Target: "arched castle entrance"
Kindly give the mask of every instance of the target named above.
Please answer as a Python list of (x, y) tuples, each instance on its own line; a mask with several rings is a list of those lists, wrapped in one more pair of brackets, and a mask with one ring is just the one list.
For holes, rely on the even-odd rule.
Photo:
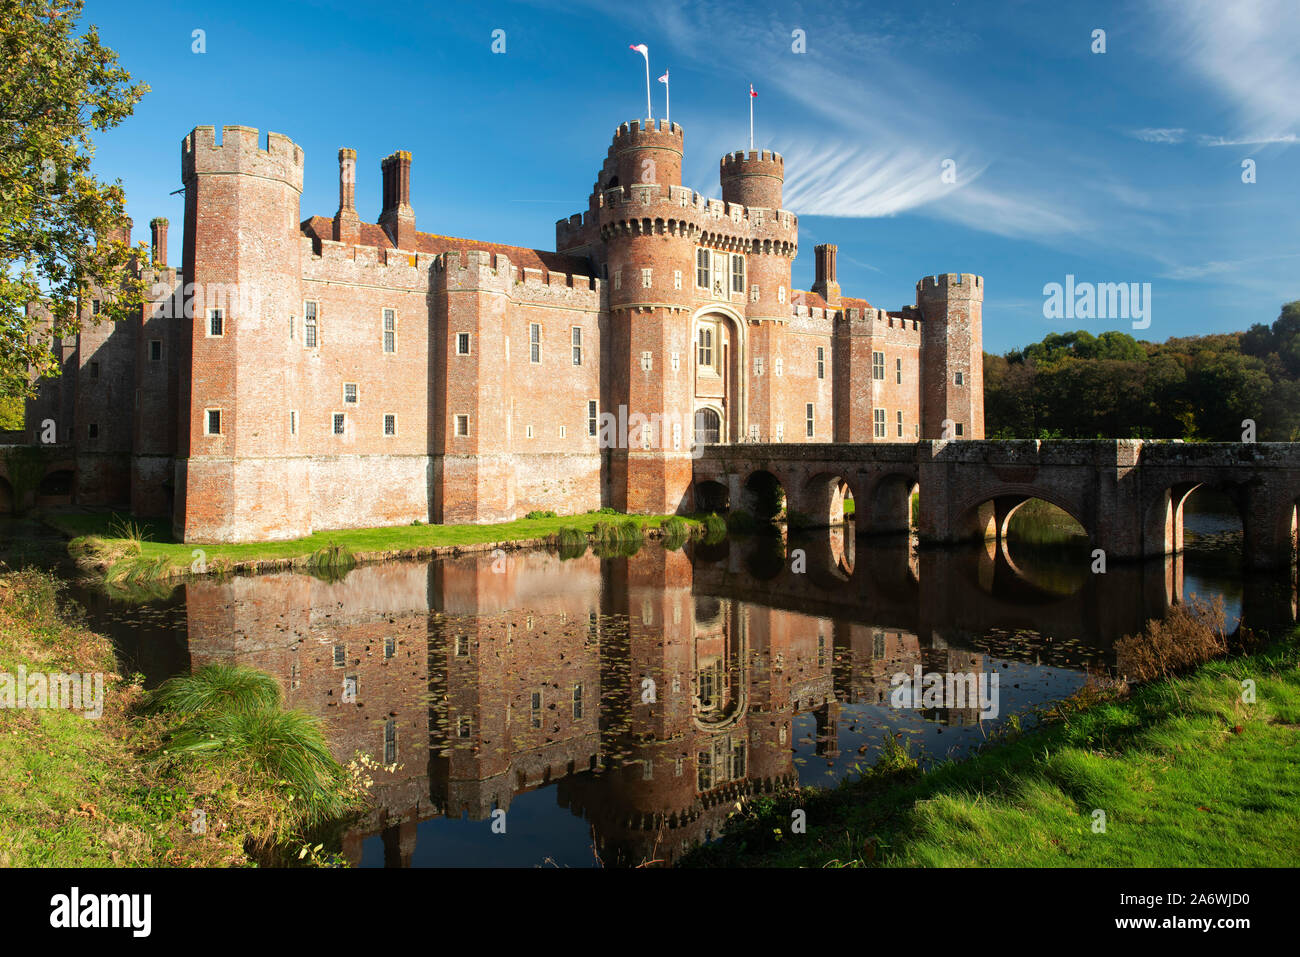
[(734, 442), (742, 435), (745, 418), (745, 327), (741, 316), (728, 306), (719, 303), (701, 307), (692, 318), (692, 363), (695, 440), (697, 444), (726, 444)]

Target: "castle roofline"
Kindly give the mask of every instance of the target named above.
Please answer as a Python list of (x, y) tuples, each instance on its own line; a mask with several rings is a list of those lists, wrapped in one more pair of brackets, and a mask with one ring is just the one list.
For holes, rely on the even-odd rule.
[(863, 309), (872, 308), (869, 302), (865, 299), (843, 296), (841, 297), (839, 306), (833, 307), (829, 306), (824, 298), (816, 292), (800, 290), (791, 290), (791, 298), (792, 304), (805, 306), (811, 308), (842, 310), (851, 308), (856, 309)]
[[(570, 274), (591, 278), (595, 273), (588, 259), (550, 251), (448, 236), (417, 231), (415, 252), (435, 255), (450, 251), (483, 251), (506, 256), (512, 264), (520, 268), (540, 269), (548, 273)], [(359, 226), (360, 240), (354, 245), (386, 249), (397, 249), (387, 231), (381, 225), (362, 222)], [(301, 234), (316, 241), (333, 241), (333, 221), (332, 217), (312, 216), (300, 223)]]

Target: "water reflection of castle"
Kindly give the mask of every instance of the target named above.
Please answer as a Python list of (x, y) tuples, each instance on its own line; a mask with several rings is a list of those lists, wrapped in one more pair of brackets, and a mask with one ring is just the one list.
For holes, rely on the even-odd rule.
[[(590, 821), (596, 849), (608, 864), (674, 859), (684, 847), (718, 832), (739, 797), (795, 783), (794, 720), (802, 712), (815, 715), (817, 755), (837, 755), (840, 703), (885, 703), (896, 671), (982, 671), (985, 659), (969, 642), (1007, 612), (981, 577), (995, 574), (979, 556), (965, 558), (971, 570), (928, 569), (944, 595), (923, 595), (924, 563), (960, 561), (949, 552), (917, 556), (904, 549), (859, 549), (834, 535), (808, 550), (809, 569), (796, 578), (784, 554), (773, 559), (735, 547), (697, 548), (694, 556), (650, 547), (629, 558), (561, 560), (544, 552), (362, 567), (335, 584), (290, 573), (185, 585), (192, 665), (233, 659), (279, 675), (289, 704), (326, 718), (334, 752), (344, 761), (359, 750), (398, 770), (375, 775), (376, 810), (345, 840), (345, 853), (359, 861), (363, 839), (380, 833), (387, 863), (410, 863), (418, 822), (439, 816), (485, 820), (519, 794), (556, 781), (558, 803)], [(1152, 583), (1139, 580), (1128, 616), (1138, 624), (1163, 597)], [(979, 719), (975, 707), (926, 713), (933, 720), (962, 725)], [(1055, 611), (1012, 601), (1022, 627)]]

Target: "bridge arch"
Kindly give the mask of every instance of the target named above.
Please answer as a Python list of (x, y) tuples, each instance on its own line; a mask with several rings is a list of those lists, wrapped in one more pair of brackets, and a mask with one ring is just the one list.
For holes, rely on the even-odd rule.
[(710, 479), (697, 479), (694, 484), (695, 505), (697, 512), (724, 514), (730, 509), (730, 492), (724, 483)]
[(844, 505), (846, 498), (852, 498), (856, 506), (859, 501), (854, 481), (850, 479), (846, 471), (817, 471), (803, 483), (793, 509), (797, 511), (803, 523), (810, 527), (823, 527), (838, 526), (844, 524)]
[(1090, 543), (1096, 541), (1096, 531), (1086, 519), (1083, 504), (1072, 500), (1054, 489), (1031, 485), (1003, 485), (984, 489), (953, 511), (956, 516), (956, 538), (1005, 541), (1012, 515), (1028, 501), (1037, 499), (1057, 507), (1067, 514), (1082, 528)]
[(742, 508), (761, 522), (774, 521), (788, 506), (788, 489), (779, 475), (765, 468), (758, 468), (748, 474), (742, 486)]

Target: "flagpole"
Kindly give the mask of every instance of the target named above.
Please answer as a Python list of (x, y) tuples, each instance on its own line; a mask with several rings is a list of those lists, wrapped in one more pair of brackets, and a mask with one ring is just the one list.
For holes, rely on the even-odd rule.
[(648, 62), (648, 55), (644, 55), (645, 63), (645, 69), (647, 96), (647, 118), (652, 124), (653, 120), (651, 102), (651, 92)]
[(751, 153), (754, 148), (753, 125), (753, 92), (751, 84), (749, 98), (749, 119), (750, 123), (749, 138), (749, 146)]
[(671, 130), (670, 111), (670, 91), (669, 87), (668, 70), (665, 73), (665, 86), (666, 108), (666, 115), (664, 120)]

